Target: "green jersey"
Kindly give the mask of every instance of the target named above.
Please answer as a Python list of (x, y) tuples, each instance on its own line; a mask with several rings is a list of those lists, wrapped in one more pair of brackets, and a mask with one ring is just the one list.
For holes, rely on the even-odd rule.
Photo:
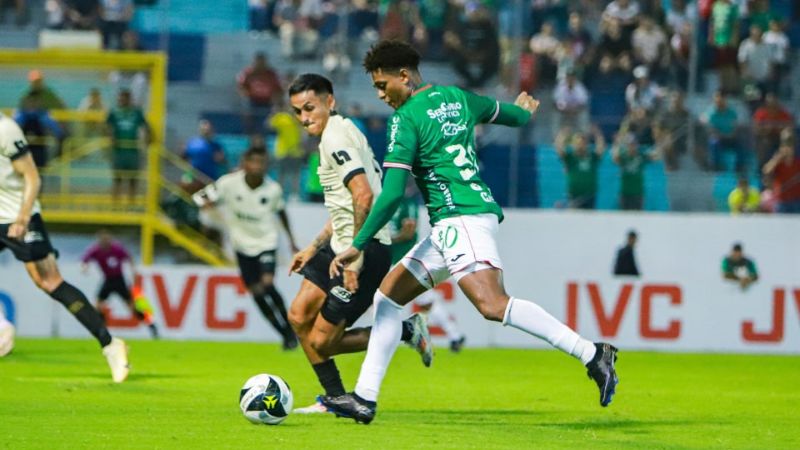
[(144, 126), (146, 123), (143, 113), (139, 108), (131, 107), (129, 108), (118, 108), (111, 111), (108, 116), (106, 121), (113, 131), (114, 146), (118, 149), (138, 149), (138, 135), (140, 127)]
[(567, 173), (569, 197), (574, 198), (595, 195), (597, 190), (597, 174), (600, 158), (591, 145), (587, 154), (582, 157), (577, 156), (574, 152), (570, 150), (564, 155), (563, 159)]
[(501, 221), (503, 217), (501, 208), (494, 199), (488, 187), (479, 176), (474, 140), (474, 128), (476, 124), (493, 122), (500, 112), (500, 105), (496, 100), (476, 95), (455, 87), (431, 86), (417, 92), (395, 111), (388, 124), (387, 151), (384, 162), (384, 168), (401, 168), (412, 172), (430, 215), (431, 225), (447, 217), (489, 213), (497, 215)]
[(618, 162), (621, 170), (621, 195), (626, 196), (642, 196), (644, 192), (644, 169), (646, 162), (646, 157), (640, 153), (632, 156), (626, 152), (622, 152), (619, 156)]
[[(393, 238), (402, 230), (403, 223), (409, 219), (417, 221), (418, 217), (418, 205), (415, 197), (404, 197), (400, 205), (392, 217), (389, 223), (390, 232)], [(397, 263), (416, 243), (418, 237), (416, 231), (410, 240), (391, 244), (392, 264)]]

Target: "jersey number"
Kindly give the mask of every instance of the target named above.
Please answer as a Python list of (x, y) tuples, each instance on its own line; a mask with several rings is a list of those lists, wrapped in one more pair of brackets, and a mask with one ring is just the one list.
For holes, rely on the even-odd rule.
[(332, 153), (332, 155), (338, 165), (343, 165), (347, 162), (351, 161), (351, 158), (347, 152), (343, 150), (340, 150), (340, 151)]
[[(461, 169), (459, 172), (463, 180), (468, 181), (477, 174), (477, 162), (475, 158), (475, 153), (471, 146), (465, 147), (460, 144), (455, 144), (446, 147), (445, 149), (449, 154), (456, 153), (453, 161), (456, 166)], [(471, 186), (473, 190), (479, 191), (483, 189), (477, 184), (472, 182)]]

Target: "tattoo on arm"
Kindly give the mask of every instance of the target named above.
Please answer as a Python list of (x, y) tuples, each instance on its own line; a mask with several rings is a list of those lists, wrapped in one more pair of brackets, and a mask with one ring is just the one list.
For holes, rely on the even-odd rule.
[(319, 250), (323, 247), (328, 244), (332, 235), (332, 227), (329, 221), (324, 228), (316, 238), (312, 241), (311, 246), (317, 250)]

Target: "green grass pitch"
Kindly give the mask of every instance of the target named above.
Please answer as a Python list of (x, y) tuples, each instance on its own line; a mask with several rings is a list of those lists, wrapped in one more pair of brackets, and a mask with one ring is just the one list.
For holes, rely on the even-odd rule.
[[(53, 448), (97, 449), (102, 448), (190, 449), (257, 448), (297, 449), (524, 448), (748, 448), (800, 448), (800, 388), (800, 357), (643, 353), (621, 351), (618, 367), (621, 382), (611, 407), (599, 408), (597, 390), (577, 361), (556, 351), (468, 349), (456, 356), (440, 349), (431, 369), (425, 369), (411, 349), (399, 349), (385, 382), (376, 420), (369, 427), (328, 415), (292, 415), (280, 426), (251, 425), (238, 410), (238, 390), (249, 376), (263, 372), (279, 374), (292, 386), (296, 406), (306, 406), (320, 390), (312, 371), (301, 352), (282, 353), (276, 345), (161, 341), (130, 341), (133, 370), (127, 382), (114, 386), (96, 343), (88, 340), (20, 339), (13, 354), (0, 360), (0, 449)], [(337, 357), (346, 386), (352, 388), (363, 354)]]

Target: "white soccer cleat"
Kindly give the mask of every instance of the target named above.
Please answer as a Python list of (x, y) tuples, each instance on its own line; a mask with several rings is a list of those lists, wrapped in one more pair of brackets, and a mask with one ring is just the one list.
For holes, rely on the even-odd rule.
[(294, 409), (293, 413), (298, 414), (313, 414), (330, 413), (331, 411), (325, 406), (321, 403), (320, 398), (322, 396), (317, 396), (315, 401), (316, 402), (306, 407), (303, 407)]
[(431, 366), (433, 358), (433, 348), (425, 316), (416, 312), (406, 320), (412, 324), (412, 336), (408, 344), (409, 346), (413, 348), (420, 354), (423, 364), (427, 367)]
[(121, 383), (126, 379), (129, 373), (128, 354), (128, 348), (123, 340), (116, 338), (112, 338), (112, 342), (103, 348), (103, 354), (106, 358), (112, 372), (112, 378), (115, 383)]
[(13, 325), (9, 322), (0, 323), (0, 357), (5, 356), (11, 352), (14, 346), (15, 329)]

